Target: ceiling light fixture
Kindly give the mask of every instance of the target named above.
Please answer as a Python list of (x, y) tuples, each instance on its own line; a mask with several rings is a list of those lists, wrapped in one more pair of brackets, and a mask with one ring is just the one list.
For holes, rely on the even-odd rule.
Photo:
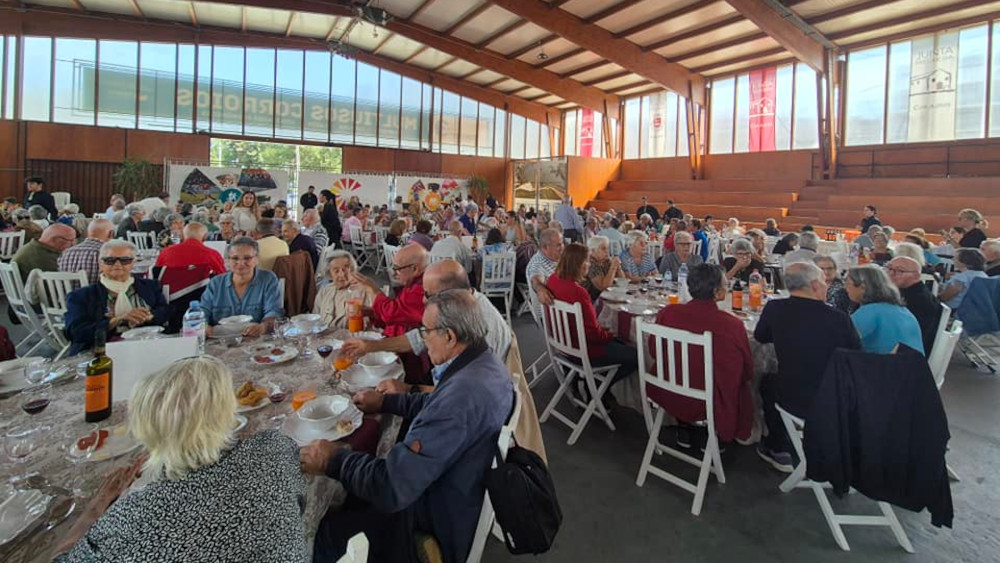
[(544, 52), (544, 46), (540, 40), (537, 44), (539, 48), (539, 52), (536, 56), (536, 59), (541, 62), (548, 60), (549, 56)]

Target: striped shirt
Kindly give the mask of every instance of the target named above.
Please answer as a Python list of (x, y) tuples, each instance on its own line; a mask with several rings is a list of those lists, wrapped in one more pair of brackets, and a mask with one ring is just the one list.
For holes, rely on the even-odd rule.
[(76, 272), (82, 270), (86, 272), (89, 284), (96, 284), (99, 279), (99, 251), (104, 242), (94, 238), (89, 238), (62, 252), (58, 260), (58, 267), (60, 272)]

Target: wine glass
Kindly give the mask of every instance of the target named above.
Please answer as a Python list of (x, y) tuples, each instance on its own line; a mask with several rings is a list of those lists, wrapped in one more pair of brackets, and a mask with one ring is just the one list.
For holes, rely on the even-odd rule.
[(272, 332), (273, 339), (280, 342), (284, 342), (285, 338), (285, 334), (288, 328), (289, 323), (289, 319), (285, 317), (279, 317), (274, 320)]
[[(11, 463), (17, 466), (26, 462), (37, 447), (36, 436), (38, 429), (28, 426), (21, 426), (17, 427), (12, 427), (7, 430), (4, 437), (4, 452)], [(12, 482), (23, 479), (24, 476), (11, 478)]]
[(72, 432), (67, 435), (62, 448), (66, 455), (66, 459), (73, 465), (72, 474), (67, 485), (75, 497), (80, 498), (84, 496), (83, 486), (85, 481), (84, 472), (81, 468), (82, 464), (90, 459), (98, 447), (100, 429), (97, 424), (88, 425), (89, 431), (83, 438), (79, 438)]
[[(265, 386), (268, 390), (268, 399), (276, 409), (281, 408), (277, 405), (284, 402), (288, 394), (281, 386), (275, 383), (269, 383)], [(271, 429), (272, 428), (280, 428), (282, 424), (287, 417), (287, 414), (279, 412), (269, 419)]]
[(28, 363), (25, 367), (25, 379), (32, 385), (36, 385), (42, 382), (50, 372), (52, 363), (51, 360), (43, 358), (37, 358), (28, 362)]
[(46, 409), (51, 400), (51, 391), (52, 387), (51, 383), (43, 383), (24, 389), (21, 393), (19, 404), (22, 409), (28, 414), (32, 416), (39, 414)]

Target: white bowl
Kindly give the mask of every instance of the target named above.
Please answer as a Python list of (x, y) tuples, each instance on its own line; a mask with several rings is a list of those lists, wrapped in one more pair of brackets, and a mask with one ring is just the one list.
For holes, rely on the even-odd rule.
[(397, 357), (393, 352), (372, 352), (361, 357), (357, 363), (370, 375), (377, 377), (381, 377), (387, 374), (393, 367)]
[(350, 401), (347, 397), (336, 395), (332, 396), (328, 395), (318, 397), (302, 406), (296, 413), (303, 423), (311, 430), (320, 432), (325, 431), (333, 427), (339, 418), (349, 407)]
[(629, 282), (628, 278), (616, 278), (613, 283), (614, 283), (614, 288), (620, 288), (623, 290), (627, 289)]
[(247, 324), (253, 321), (253, 317), (250, 315), (236, 315), (221, 319), (218, 324), (223, 325), (227, 325), (232, 324), (236, 325), (243, 324)]
[(293, 316), (291, 320), (294, 324), (311, 324), (316, 323), (320, 321), (322, 317), (318, 314), (305, 313)]

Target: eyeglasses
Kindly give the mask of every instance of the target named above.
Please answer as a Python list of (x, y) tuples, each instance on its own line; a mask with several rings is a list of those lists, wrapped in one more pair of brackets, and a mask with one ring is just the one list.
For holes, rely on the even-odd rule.
[(442, 330), (447, 331), (448, 327), (443, 326), (435, 327), (430, 327), (422, 326), (417, 329), (421, 338), (426, 339), (431, 332), (442, 331)]
[(916, 271), (908, 270), (904, 270), (893, 267), (886, 267), (888, 273), (893, 274), (912, 274), (919, 273)]
[(112, 266), (118, 263), (122, 265), (131, 265), (134, 261), (134, 257), (105, 257), (101, 259), (102, 263), (108, 266)]
[(415, 264), (410, 264), (401, 266), (394, 265), (391, 267), (393, 271), (393, 272), (397, 272), (413, 266), (415, 266)]
[(230, 256), (229, 259), (232, 262), (250, 262), (256, 257), (251, 255), (252, 256)]

